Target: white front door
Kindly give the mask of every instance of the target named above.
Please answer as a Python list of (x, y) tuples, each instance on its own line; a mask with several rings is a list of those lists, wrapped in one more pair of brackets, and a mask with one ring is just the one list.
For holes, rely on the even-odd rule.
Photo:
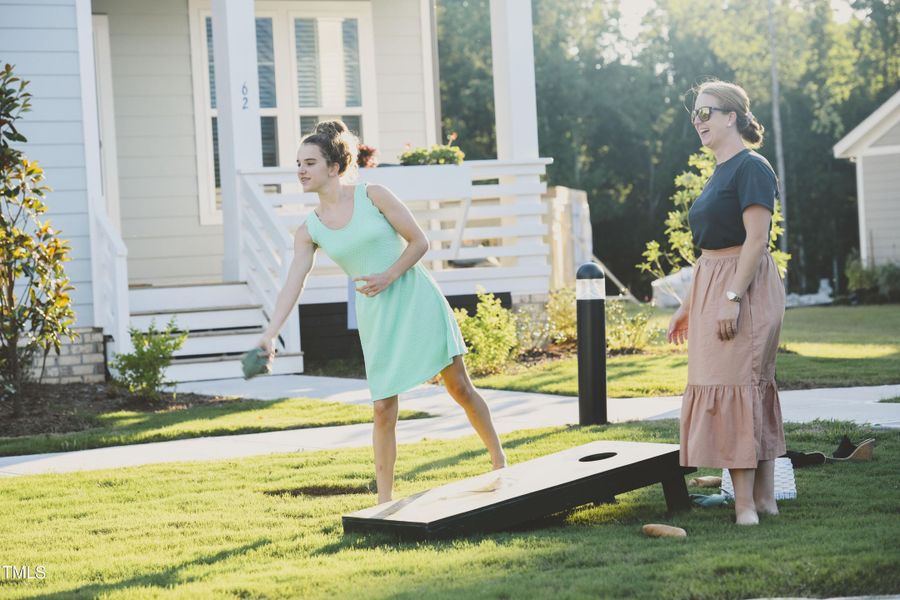
[(109, 218), (115, 229), (121, 234), (117, 165), (115, 124), (109, 34), (108, 15), (92, 15), (96, 90), (98, 105), (99, 135), (101, 155), (101, 179), (102, 191)]

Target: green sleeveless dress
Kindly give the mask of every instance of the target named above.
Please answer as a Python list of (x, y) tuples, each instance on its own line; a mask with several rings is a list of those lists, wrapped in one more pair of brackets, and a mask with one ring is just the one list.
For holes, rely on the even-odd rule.
[[(466, 353), (465, 343), (450, 307), (432, 276), (421, 263), (416, 263), (386, 289), (373, 297), (357, 294), (355, 303), (358, 327), (372, 401), (390, 397), (408, 390), (430, 379), (451, 363), (454, 357)], [(342, 229), (332, 229), (322, 224), (314, 211), (309, 215), (306, 222), (310, 237), (321, 248), (352, 278), (384, 272), (395, 263), (407, 244), (367, 196), (365, 185), (359, 184), (354, 191), (353, 213), (349, 222)], [(358, 288), (365, 282), (356, 282)]]

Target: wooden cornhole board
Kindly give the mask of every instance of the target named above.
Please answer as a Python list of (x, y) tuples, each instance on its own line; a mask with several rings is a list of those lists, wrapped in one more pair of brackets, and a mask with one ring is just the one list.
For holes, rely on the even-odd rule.
[(610, 501), (618, 494), (662, 482), (668, 510), (672, 511), (691, 507), (683, 475), (696, 469), (679, 466), (679, 446), (671, 444), (606, 441), (598, 441), (449, 484), (343, 516), (344, 532), (384, 532), (407, 538), (420, 539), (500, 530), (544, 516), (593, 502)]

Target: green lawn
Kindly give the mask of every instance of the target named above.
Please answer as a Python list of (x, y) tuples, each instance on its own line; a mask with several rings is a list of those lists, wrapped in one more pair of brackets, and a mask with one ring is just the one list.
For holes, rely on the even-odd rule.
[[(900, 305), (854, 307), (814, 307), (791, 309), (786, 312), (781, 342), (786, 351), (779, 354), (777, 361), (777, 378), (781, 389), (875, 385), (900, 383)], [(665, 344), (651, 347), (647, 354), (616, 356), (608, 358), (608, 393), (614, 397), (661, 395), (678, 395), (683, 391), (687, 376), (687, 351)], [(480, 387), (572, 395), (577, 395), (577, 359), (570, 357), (526, 367), (512, 366), (505, 373), (476, 379), (475, 384)], [(660, 326), (667, 326), (670, 312), (660, 311), (653, 320)]]
[[(209, 436), (216, 436), (363, 423), (372, 421), (372, 407), (303, 398), (292, 398), (272, 401), (245, 400), (235, 399), (206, 406), (193, 406), (183, 409), (164, 409), (147, 411), (119, 410), (91, 416), (95, 426), (81, 431), (12, 437), (0, 437), (0, 456), (6, 456), (85, 449)], [(412, 411), (400, 411), (400, 419), (428, 417), (427, 413)]]
[[(553, 516), (513, 532), (420, 543), (400, 543), (383, 536), (342, 535), (340, 515), (373, 505), (371, 449), (365, 448), (195, 463), (169, 464), (103, 471), (0, 479), (0, 556), (4, 565), (44, 566), (46, 578), (21, 581), (0, 578), (0, 597), (91, 598), (199, 597), (352, 598), (693, 598), (800, 596), (829, 597), (900, 592), (900, 522), (897, 518), (896, 465), (900, 459), (900, 432), (864, 430), (848, 424), (821, 422), (786, 427), (790, 449), (831, 451), (843, 432), (855, 439), (876, 436), (875, 461), (828, 465), (796, 470), (798, 500), (781, 502), (781, 516), (764, 518), (758, 527), (740, 528), (732, 524), (732, 509), (719, 507), (667, 516), (659, 484), (620, 496), (617, 502)], [(474, 437), (427, 442), (400, 447), (397, 488), (400, 497), (484, 471), (490, 463), (479, 441)], [(677, 423), (673, 420), (640, 424), (524, 431), (503, 436), (510, 458), (518, 462), (598, 439), (677, 442)], [(687, 539), (648, 539), (639, 530), (648, 521), (674, 524), (688, 530)], [(305, 496), (304, 488), (324, 485), (343, 486), (357, 494)]]

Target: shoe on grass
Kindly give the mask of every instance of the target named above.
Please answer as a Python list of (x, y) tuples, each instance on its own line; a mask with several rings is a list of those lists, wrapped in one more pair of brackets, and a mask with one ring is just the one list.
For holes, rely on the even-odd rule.
[(803, 453), (798, 451), (788, 450), (783, 456), (790, 459), (793, 467), (797, 468), (822, 465), (826, 462), (826, 457), (824, 453), (818, 452)]
[(850, 441), (849, 437), (845, 435), (841, 440), (838, 447), (831, 457), (826, 457), (829, 462), (851, 461), (855, 462), (872, 460), (874, 453), (875, 438), (869, 438), (862, 441), (858, 444), (854, 444)]

